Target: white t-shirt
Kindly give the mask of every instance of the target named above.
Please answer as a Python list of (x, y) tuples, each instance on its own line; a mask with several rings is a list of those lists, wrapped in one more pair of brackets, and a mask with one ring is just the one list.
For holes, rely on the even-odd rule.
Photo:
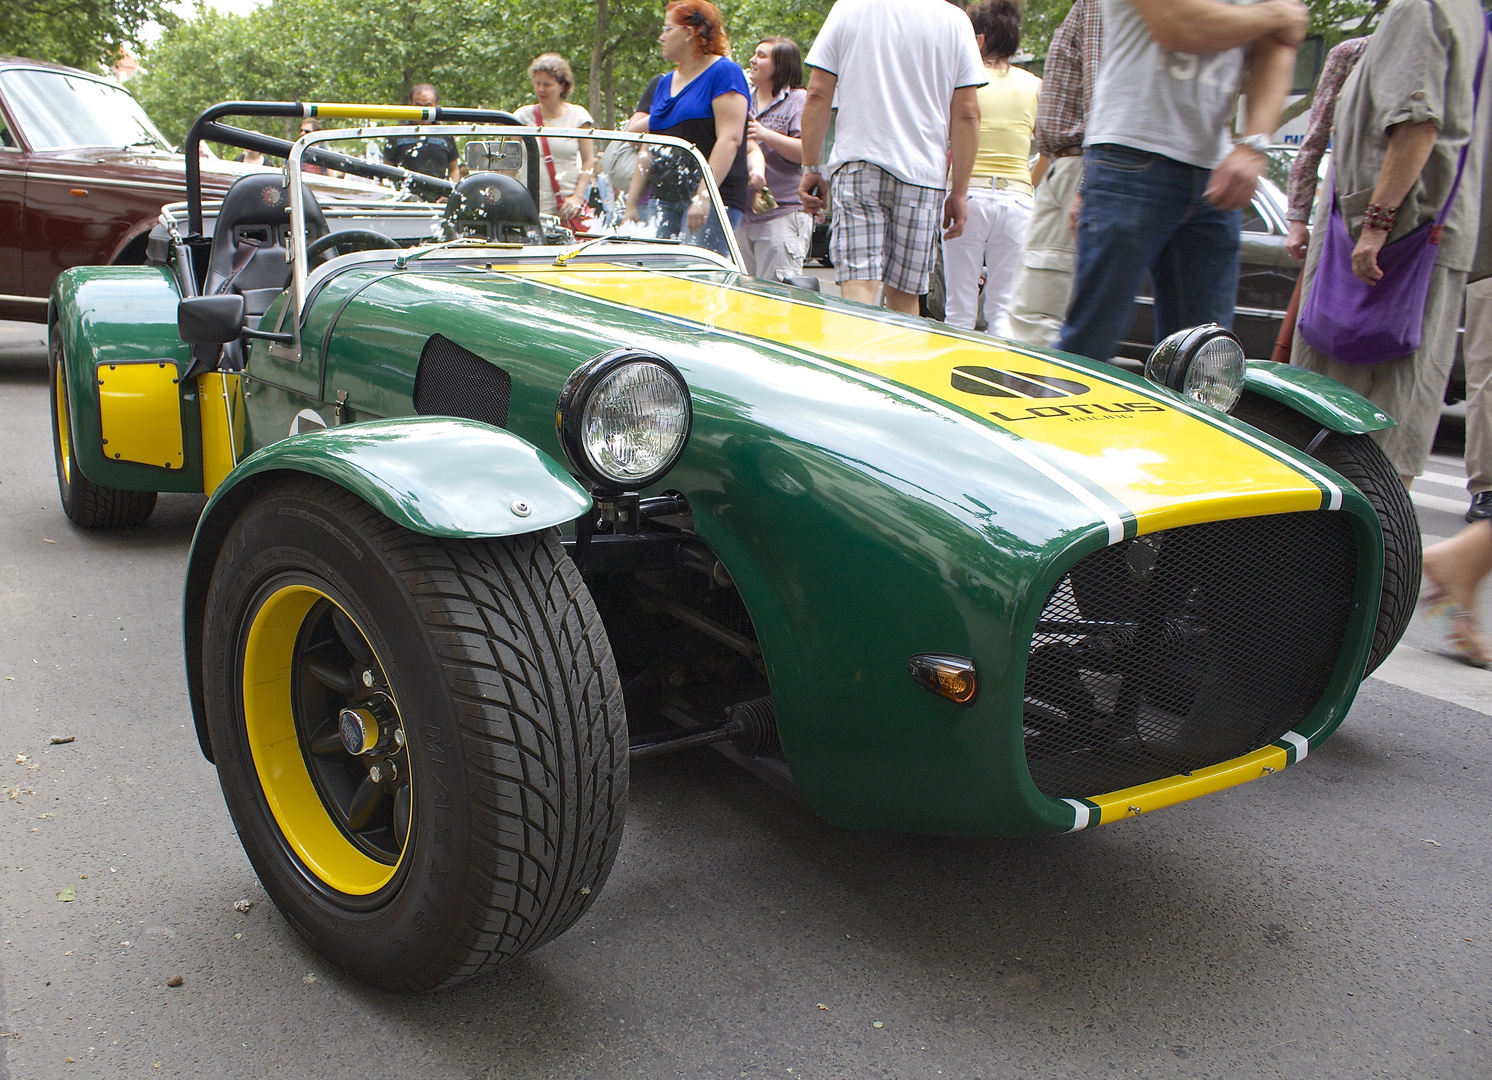
[[(573, 192), (580, 170), (579, 139), (545, 136), (554, 161), (555, 173), (564, 199), (568, 199)], [(543, 121), (543, 127), (570, 128), (593, 127), (592, 117), (585, 108), (575, 103), (567, 103), (559, 119)], [(556, 203), (547, 168), (541, 160), (540, 171), (541, 214), (556, 214)], [(537, 103), (521, 107), (513, 114), (522, 124), (537, 124), (542, 118), (536, 116), (538, 109)]]
[(950, 105), (954, 89), (981, 86), (988, 81), (968, 15), (945, 0), (836, 0), (805, 62), (836, 76), (839, 108), (829, 169), (854, 160), (874, 163), (907, 183), (942, 190), (945, 184)]
[[(1215, 168), (1232, 149), (1227, 124), (1234, 114), (1238, 90), (1248, 49), (1243, 46), (1203, 56), (1163, 51), (1130, 0), (1103, 0), (1104, 37), (1102, 59), (1095, 89), (1092, 112), (1087, 121), (1084, 145), (1117, 144), (1153, 153), (1203, 169)], [(1228, 3), (1251, 3), (1255, 0), (1221, 0)]]

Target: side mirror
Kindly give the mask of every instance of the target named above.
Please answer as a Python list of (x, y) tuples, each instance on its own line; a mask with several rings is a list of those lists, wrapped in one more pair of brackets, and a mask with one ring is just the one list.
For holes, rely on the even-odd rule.
[(517, 172), (523, 167), (523, 144), (513, 138), (487, 141), (475, 140), (465, 144), (465, 158), (468, 169), (472, 172)]
[(235, 340), (243, 333), (245, 322), (245, 307), (243, 295), (226, 294), (185, 298), (180, 301), (178, 308), (178, 332), (182, 341), (191, 345), (205, 345), (222, 344)]

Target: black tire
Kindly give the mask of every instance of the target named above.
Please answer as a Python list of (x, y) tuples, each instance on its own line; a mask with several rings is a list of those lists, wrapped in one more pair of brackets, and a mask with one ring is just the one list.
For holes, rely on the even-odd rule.
[[(1384, 544), (1384, 580), (1374, 638), (1364, 674), (1371, 674), (1397, 645), (1414, 613), (1421, 580), (1422, 542), (1415, 508), (1396, 471), (1370, 434), (1351, 435), (1332, 432), (1310, 454), (1354, 484), (1374, 508), (1381, 522)], [(1245, 393), (1232, 415), (1297, 449), (1306, 450), (1321, 431), (1321, 426), (1288, 406), (1258, 394)]]
[(54, 459), (61, 502), (66, 516), (76, 525), (89, 529), (135, 526), (147, 521), (156, 504), (157, 493), (116, 489), (92, 483), (79, 470), (72, 448), (72, 431), (66, 381), (66, 363), (57, 326), (50, 326), (48, 359)]
[[(553, 532), (490, 540), (439, 540), (409, 532), (340, 487), (301, 477), (259, 491), (233, 523), (220, 551), (206, 599), (202, 656), (207, 720), (224, 796), (245, 849), (266, 890), (293, 927), (326, 959), (363, 980), (392, 990), (421, 991), (457, 982), (542, 945), (570, 927), (594, 901), (612, 866), (622, 836), (628, 779), (628, 739), (621, 687), (608, 640), (584, 583)], [(347, 707), (376, 713), (383, 707), (381, 748), (363, 757), (336, 750), (326, 724)], [(379, 799), (359, 801), (380, 761), (397, 767)]]

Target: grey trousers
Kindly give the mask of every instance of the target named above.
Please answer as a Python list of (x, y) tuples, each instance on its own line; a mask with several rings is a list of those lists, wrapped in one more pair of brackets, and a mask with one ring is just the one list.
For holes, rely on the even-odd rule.
[(1492, 277), (1466, 286), (1466, 309), (1465, 332), (1462, 344), (1466, 379), (1467, 405), (1465, 458), (1469, 492), (1474, 495), (1492, 489)]
[(1082, 156), (1071, 156), (1054, 159), (1040, 185), (1034, 190), (1033, 207), (1012, 289), (1009, 314), (1011, 339), (1035, 346), (1054, 348), (1070, 302), (1076, 261), (1076, 241), (1069, 224), (1069, 212), (1082, 178)]

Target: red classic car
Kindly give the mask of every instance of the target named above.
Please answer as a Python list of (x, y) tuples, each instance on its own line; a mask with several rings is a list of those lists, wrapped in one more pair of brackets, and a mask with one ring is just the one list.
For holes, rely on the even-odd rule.
[[(44, 321), (51, 284), (64, 269), (80, 265), (144, 263), (147, 234), (157, 221), (162, 205), (186, 199), (185, 160), (158, 130), (132, 96), (118, 84), (80, 70), (27, 59), (0, 56), (0, 319)], [(254, 167), (204, 157), (202, 161), (202, 193), (209, 198), (219, 198), (234, 180)], [(317, 178), (318, 197), (349, 183)], [(364, 200), (370, 195), (366, 185), (355, 184)]]

